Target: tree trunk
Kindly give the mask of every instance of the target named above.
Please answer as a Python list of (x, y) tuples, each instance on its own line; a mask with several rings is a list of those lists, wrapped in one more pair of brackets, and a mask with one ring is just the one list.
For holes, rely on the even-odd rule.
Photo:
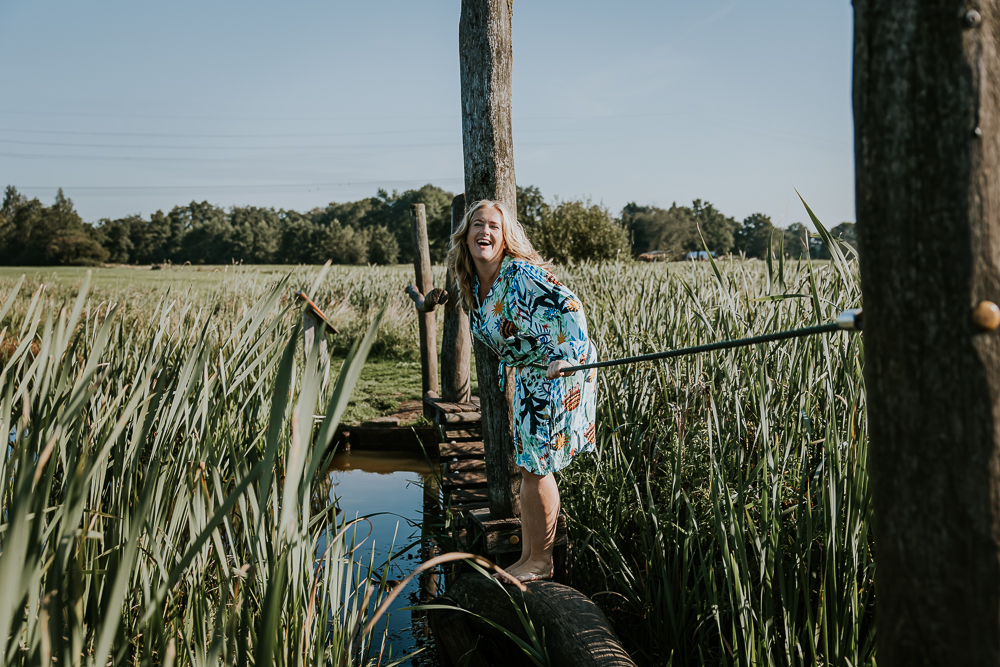
[[(469, 205), (481, 199), (500, 200), (516, 211), (516, 187), (514, 173), (511, 113), (512, 50), (511, 31), (511, 5), (509, 0), (463, 0), (459, 27), (463, 138), (466, 200)], [(513, 373), (508, 369), (504, 392), (498, 387), (498, 358), (486, 347), (475, 340), (474, 347), (481, 404), (490, 509), (492, 518), (512, 518), (520, 515), (518, 495), (520, 477), (514, 461), (512, 425)]]
[[(426, 224), (425, 204), (412, 204), (410, 209), (414, 250), (414, 261), (417, 287), (425, 297), (433, 290), (432, 273)], [(422, 380), (422, 392), (425, 397), (429, 391), (438, 392), (436, 333), (436, 315), (433, 309), (429, 312), (417, 312), (419, 328)], [(434, 406), (424, 403), (424, 415), (432, 419), (437, 415)]]
[[(448, 269), (445, 288), (450, 295), (445, 307), (441, 361), (441, 369), (442, 399), (447, 402), (468, 403), (471, 399), (470, 373), (471, 369), (471, 339), (468, 316), (461, 305), (458, 291), (453, 273)], [(451, 230), (453, 234), (459, 226), (466, 211), (464, 193), (453, 198)]]
[(1000, 17), (994, 4), (970, 2), (982, 15), (957, 2), (922, 0), (855, 0), (854, 108), (856, 127), (857, 218), (865, 315), (865, 370), (871, 443), (869, 456), (877, 550), (878, 661), (880, 665), (1000, 665), (1000, 342), (995, 334), (977, 332), (970, 323), (970, 308), (982, 298), (1000, 303), (1000, 98), (1000, 60), (997, 56)]

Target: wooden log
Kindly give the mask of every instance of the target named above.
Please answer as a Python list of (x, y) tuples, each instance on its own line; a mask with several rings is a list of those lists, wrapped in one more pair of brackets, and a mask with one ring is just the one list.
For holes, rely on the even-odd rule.
[[(494, 557), (498, 554), (520, 552), (522, 548), (521, 541), (522, 526), (519, 518), (503, 519), (494, 520), (487, 509), (477, 509), (466, 513), (469, 520), (469, 531), (472, 535), (473, 540), (482, 540), (482, 544), (485, 549), (485, 556)], [(557, 519), (554, 543), (555, 548), (563, 548), (568, 544), (566, 517), (561, 511)]]
[[(495, 580), (477, 573), (463, 574), (449, 587), (447, 597), (438, 599), (436, 603), (458, 607), (472, 613), (467, 614), (465, 633), (470, 631), (479, 637), (465, 635), (447, 638), (457, 644), (452, 650), (468, 653), (473, 650), (490, 665), (525, 665), (525, 655), (508, 639), (483, 619), (488, 619), (525, 641), (529, 641), (527, 633), (517, 613), (516, 604), (526, 611), (539, 635), (543, 633), (550, 664), (580, 667), (635, 667), (635, 663), (624, 649), (603, 612), (588, 598), (575, 589), (553, 582), (535, 582), (527, 584), (528, 592), (522, 594), (513, 586), (500, 587)], [(456, 619), (451, 610), (430, 611), (433, 627), (447, 636), (448, 630), (445, 619)], [(494, 645), (499, 645), (500, 650), (495, 652)]]
[(405, 288), (406, 293), (414, 303), (416, 310), (421, 313), (428, 313), (434, 311), (437, 305), (443, 304), (449, 300), (449, 294), (444, 288), (434, 288), (425, 296), (415, 285), (411, 285)]
[(307, 358), (314, 344), (318, 340), (318, 368), (323, 378), (322, 384), (324, 388), (329, 384), (330, 376), (330, 359), (324, 329), (328, 326), (320, 313), (315, 312), (312, 308), (307, 306), (303, 311), (303, 348)]
[[(445, 301), (445, 313), (442, 336), (441, 367), (441, 392), (443, 400), (455, 403), (468, 403), (471, 397), (471, 338), (468, 316), (461, 306), (457, 284), (450, 268), (446, 277), (446, 288), (453, 296)], [(453, 234), (459, 227), (466, 211), (464, 194), (459, 194), (452, 200), (451, 231)]]
[[(459, 28), (461, 91), (466, 206), (481, 199), (500, 200), (516, 211), (516, 187), (514, 169), (511, 112), (512, 57), (511, 10), (508, 0), (463, 0)], [(486, 454), (491, 513), (499, 519), (520, 516), (519, 494), (520, 475), (514, 460), (512, 404), (514, 383), (512, 370), (506, 369), (505, 391), (499, 388), (498, 358), (484, 345), (475, 340), (473, 347), (476, 360)]]
[(511, 110), (512, 72), (512, 38), (509, 0), (463, 0), (459, 28), (461, 90), (466, 206), (483, 198), (502, 201), (516, 210), (516, 189), (514, 169)]
[(864, 315), (864, 370), (870, 439), (868, 459), (878, 566), (876, 570), (878, 665), (999, 665), (1000, 653), (1000, 337), (974, 328), (969, 313), (979, 300), (1000, 301), (1000, 87), (1000, 60), (997, 56), (1000, 10), (995, 3), (945, 3), (928, 0), (854, 0), (854, 98), (857, 222)]
[(481, 423), (481, 419), (482, 413), (478, 412), (462, 412), (458, 413), (446, 413), (442, 415), (444, 423), (446, 423), (451, 426), (463, 424), (472, 424)]
[(432, 392), (428, 392), (424, 397), (424, 401), (434, 405), (439, 411), (447, 413), (468, 412), (480, 412), (479, 403), (467, 402), (458, 403), (445, 401)]
[[(410, 209), (414, 252), (414, 262), (416, 278), (416, 288), (423, 294), (430, 294), (432, 290), (432, 272), (427, 233), (425, 204), (413, 204)], [(433, 312), (418, 312), (422, 381), (422, 388), (424, 395), (429, 391), (438, 392), (436, 329), (435, 316)], [(424, 417), (435, 418), (435, 409), (424, 404)]]

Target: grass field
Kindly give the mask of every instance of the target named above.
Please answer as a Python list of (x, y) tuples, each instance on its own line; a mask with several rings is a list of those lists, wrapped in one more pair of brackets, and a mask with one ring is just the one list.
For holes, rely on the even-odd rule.
[[(308, 567), (310, 555), (337, 530), (324, 507), (319, 461), (331, 419), (384, 412), (419, 388), (416, 360), (416, 319), (402, 289), (412, 276), (411, 267), (333, 268), (319, 281), (315, 267), (181, 267), (159, 272), (100, 268), (86, 299), (75, 301), (85, 272), (61, 269), (33, 272), (0, 319), (2, 384), (0, 426), (18, 435), (0, 473), (5, 530), (0, 535), (0, 587), (15, 591), (0, 606), (0, 626), (9, 662), (36, 664), (52, 651), (53, 636), (66, 659), (81, 654), (99, 663), (113, 645), (130, 664), (184, 664), (266, 658), (282, 664), (320, 664), (345, 656), (359, 664), (372, 654), (369, 638), (349, 639), (360, 606), (337, 608), (338, 593), (364, 585), (341, 561), (348, 547), (333, 539), (318, 570)], [(601, 371), (597, 449), (559, 475), (572, 535), (574, 583), (603, 607), (628, 648), (641, 665), (874, 665), (874, 550), (868, 493), (862, 338), (838, 334)], [(665, 265), (616, 264), (557, 268), (557, 275), (583, 299), (592, 334), (604, 359), (814, 324), (861, 303), (855, 265), (836, 253), (833, 261), (812, 264), (750, 261)], [(382, 325), (368, 337), (371, 362), (341, 374), (356, 379), (360, 390), (349, 408), (343, 381), (323, 388), (315, 362), (302, 359), (291, 292), (316, 285), (313, 293), (342, 333), (332, 339), (335, 354), (344, 355), (383, 313)], [(8, 295), (20, 271), (0, 270), (0, 295)], [(313, 414), (327, 414), (308, 439), (302, 435)], [(51, 609), (77, 610), (57, 619)]]
[[(72, 299), (90, 270), (93, 301), (118, 301), (141, 319), (143, 310), (163, 299), (173, 299), (192, 307), (235, 299), (244, 306), (248, 299), (234, 293), (232, 282), (248, 281), (256, 292), (290, 274), (300, 281), (300, 287), (289, 286), (287, 296), (301, 287), (307, 269), (287, 266), (179, 266), (156, 271), (145, 266), (89, 269), (78, 267), (0, 267), (0, 285), (12, 285), (22, 274), (27, 277), (26, 292), (44, 283), (50, 295), (57, 299)], [(403, 287), (413, 281), (412, 266), (377, 269), (386, 288), (384, 296), (390, 299), (391, 311), (375, 343), (372, 356), (366, 364), (343, 418), (344, 423), (356, 423), (393, 413), (403, 401), (422, 398), (416, 322), (408, 299), (402, 294)], [(370, 276), (369, 269), (333, 267), (330, 282), (322, 291), (327, 303), (334, 301), (339, 304), (326, 313), (343, 334), (333, 337), (333, 367), (340, 363), (353, 338), (360, 334), (374, 311), (374, 304), (352, 289), (358, 278)], [(388, 287), (397, 284), (400, 294), (392, 294)]]

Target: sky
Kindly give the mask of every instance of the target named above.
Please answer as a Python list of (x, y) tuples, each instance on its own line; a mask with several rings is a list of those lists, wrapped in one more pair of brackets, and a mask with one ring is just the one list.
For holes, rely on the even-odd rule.
[[(218, 0), (147, 2), (0, 0), (0, 183), (49, 203), (61, 186), (87, 222), (152, 212), (197, 200), (227, 207), (249, 205), (300, 210), (373, 196), (379, 188), (405, 190), (431, 183), (457, 194), (463, 187), (458, 31), (461, 0), (310, 1), (288, 3)], [(852, 12), (849, 0), (705, 0), (680, 2), (513, 0), (513, 122), (515, 170), (519, 185), (538, 187), (547, 200), (590, 199), (618, 214), (627, 202), (665, 207), (701, 199), (738, 220), (760, 211), (782, 226), (808, 219), (795, 190), (828, 226), (855, 219), (851, 95)]]

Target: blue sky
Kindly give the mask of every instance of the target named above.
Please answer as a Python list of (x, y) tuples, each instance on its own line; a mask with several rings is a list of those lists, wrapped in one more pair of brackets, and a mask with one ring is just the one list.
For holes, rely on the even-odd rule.
[[(373, 195), (379, 187), (404, 190), (430, 182), (456, 193), (463, 189), (458, 58), (459, 0), (264, 3), (248, 1), (91, 2), (0, 0), (0, 181), (49, 202), (61, 185), (87, 221), (170, 208), (194, 199), (224, 206), (252, 205), (301, 210)], [(852, 12), (848, 0), (633, 2), (514, 0), (514, 108), (515, 170), (520, 185), (537, 185), (548, 199), (590, 198), (617, 213), (628, 202), (666, 206), (699, 198), (740, 219), (760, 211), (782, 225), (806, 219), (795, 188), (830, 225), (854, 219), (851, 89)]]

